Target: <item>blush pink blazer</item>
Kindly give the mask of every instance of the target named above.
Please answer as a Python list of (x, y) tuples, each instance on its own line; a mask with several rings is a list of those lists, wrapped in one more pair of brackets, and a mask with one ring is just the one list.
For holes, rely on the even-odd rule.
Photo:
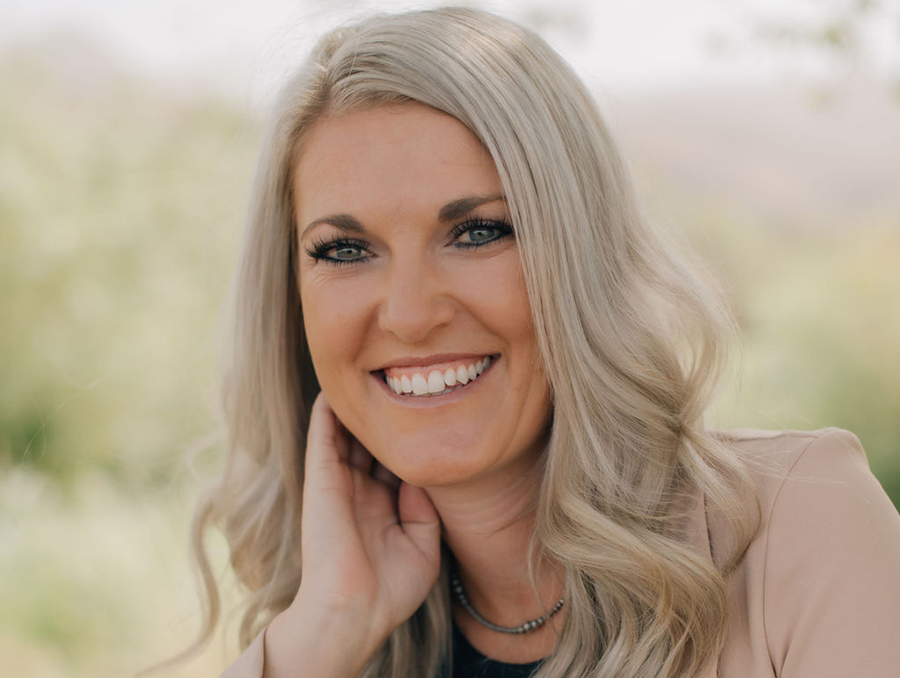
[[(724, 432), (729, 440), (762, 463), (754, 470), (762, 523), (740, 566), (729, 577), (731, 608), (725, 647), (704, 678), (900, 678), (900, 516), (872, 473), (858, 439), (848, 431), (832, 428), (815, 431), (767, 431), (744, 429)], [(701, 494), (696, 494), (690, 520), (690, 542), (703, 555), (715, 561), (728, 547), (728, 531), (708, 510)], [(226, 669), (220, 678), (262, 678), (264, 669), (264, 630), (234, 663)]]

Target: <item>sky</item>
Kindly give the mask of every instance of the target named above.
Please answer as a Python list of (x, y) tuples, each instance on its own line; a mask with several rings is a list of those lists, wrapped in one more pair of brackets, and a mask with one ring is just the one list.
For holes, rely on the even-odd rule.
[[(78, 36), (110, 53), (120, 66), (149, 76), (189, 85), (201, 83), (256, 104), (265, 104), (291, 66), (306, 53), (315, 37), (328, 28), (371, 12), (447, 4), (432, 1), (398, 2), (355, 0), (83, 0), (0, 0), (0, 47), (56, 36)], [(624, 92), (676, 87), (706, 81), (769, 79), (793, 72), (816, 74), (829, 66), (818, 56), (786, 57), (750, 38), (755, 21), (821, 15), (822, 0), (558, 0), (485, 0), (478, 5), (518, 20), (534, 23), (536, 16), (555, 16), (557, 21), (543, 22), (542, 33), (594, 89)], [(871, 21), (865, 33), (872, 68), (886, 70), (900, 62), (898, 27), (885, 21)]]

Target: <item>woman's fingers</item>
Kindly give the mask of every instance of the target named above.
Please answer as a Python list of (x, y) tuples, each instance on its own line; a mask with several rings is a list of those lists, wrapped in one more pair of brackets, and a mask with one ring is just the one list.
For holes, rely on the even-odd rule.
[(422, 488), (402, 482), (400, 486), (398, 497), (398, 512), (402, 529), (421, 552), (429, 558), (439, 559), (440, 528), (440, 521), (436, 509), (427, 494)]
[(312, 406), (309, 429), (307, 436), (307, 448), (306, 453), (307, 463), (319, 464), (330, 461), (338, 460), (368, 475), (372, 471), (373, 459), (368, 451), (339, 420), (328, 402), (324, 392), (320, 392)]
[(315, 467), (334, 460), (346, 461), (349, 454), (346, 436), (324, 393), (320, 391), (311, 409), (310, 422), (307, 435), (306, 456), (306, 467), (309, 471), (311, 466)]
[(331, 408), (323, 391), (313, 404), (307, 437), (301, 538), (304, 557), (304, 578), (296, 597), (294, 610), (328, 610), (367, 620), (379, 637), (394, 628), (420, 605), (437, 575), (440, 558), (440, 522), (431, 501), (422, 489), (401, 483), (397, 477), (374, 459), (364, 445), (349, 432)]
[(400, 481), (394, 474), (373, 458), (371, 454), (341, 422), (331, 408), (324, 393), (320, 392), (313, 404), (307, 440), (306, 461), (308, 473), (312, 464), (320, 468), (322, 464), (336, 459), (361, 472), (364, 476), (368, 476), (395, 489), (399, 487)]

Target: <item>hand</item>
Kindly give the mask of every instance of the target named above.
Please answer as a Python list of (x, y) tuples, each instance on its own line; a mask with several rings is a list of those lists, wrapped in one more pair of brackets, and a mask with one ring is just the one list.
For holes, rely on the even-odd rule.
[[(313, 405), (307, 442), (301, 535), (303, 565), (302, 582), (294, 602), (280, 617), (281, 628), (294, 627), (327, 624), (332, 628), (346, 628), (354, 636), (346, 644), (367, 654), (360, 667), (394, 630), (420, 606), (438, 577), (440, 565), (440, 525), (438, 515), (424, 490), (400, 481), (378, 463), (340, 422), (321, 392)], [(297, 624), (290, 624), (287, 617), (295, 617)]]

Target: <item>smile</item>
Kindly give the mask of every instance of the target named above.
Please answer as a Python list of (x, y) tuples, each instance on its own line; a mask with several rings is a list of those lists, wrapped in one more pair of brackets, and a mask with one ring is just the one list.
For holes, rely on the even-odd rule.
[(405, 400), (428, 399), (438, 396), (444, 396), (461, 390), (480, 380), (482, 376), (499, 357), (488, 355), (476, 360), (472, 359), (455, 361), (421, 367), (391, 367), (380, 370), (380, 380), (391, 391)]
[(440, 395), (460, 389), (468, 383), (476, 380), (491, 363), (491, 356), (487, 356), (479, 360), (468, 364), (464, 362), (451, 366), (419, 371), (403, 370), (392, 368), (385, 369), (384, 380), (396, 394), (414, 397)]

